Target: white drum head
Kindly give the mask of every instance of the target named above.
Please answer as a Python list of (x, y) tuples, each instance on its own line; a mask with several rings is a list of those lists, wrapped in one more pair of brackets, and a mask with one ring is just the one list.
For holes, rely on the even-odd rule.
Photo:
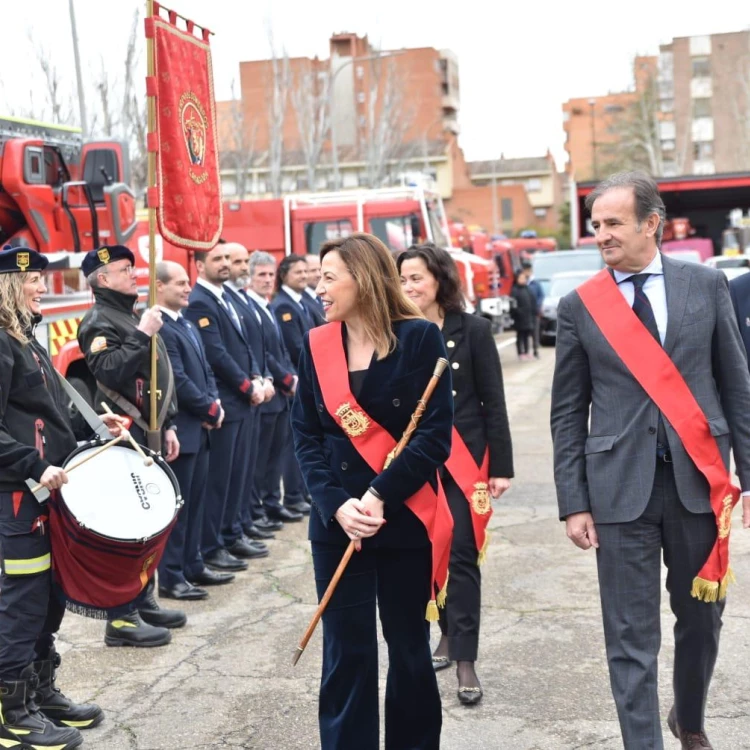
[[(179, 503), (175, 486), (168, 475), (156, 461), (150, 466), (145, 466), (143, 458), (132, 449), (116, 445), (68, 473), (68, 483), (61, 487), (62, 500), (78, 522), (96, 533), (112, 539), (130, 541), (152, 538), (168, 526), (176, 514)], [(96, 444), (72, 455), (65, 466), (72, 466), (100, 447)]]

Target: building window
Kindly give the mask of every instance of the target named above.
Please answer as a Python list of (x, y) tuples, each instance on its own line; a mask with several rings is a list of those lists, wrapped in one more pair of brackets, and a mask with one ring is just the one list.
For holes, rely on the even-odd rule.
[(663, 175), (666, 177), (672, 177), (676, 176), (678, 172), (676, 162), (664, 160), (663, 165)]
[(526, 181), (525, 185), (527, 192), (540, 192), (542, 189), (542, 183), (541, 179), (537, 178), (531, 178)]
[(670, 99), (674, 97), (674, 84), (672, 80), (658, 80), (659, 99)]
[(611, 105), (606, 105), (604, 111), (608, 114), (615, 114), (624, 112), (624, 106), (617, 104), (609, 104)]
[(714, 153), (714, 143), (709, 141), (710, 142), (698, 142), (693, 144), (693, 155), (695, 160), (699, 160), (701, 161), (713, 159)]
[(364, 76), (364, 67), (360, 65), (356, 66), (356, 77), (361, 80)]
[(707, 35), (700, 36), (696, 36), (690, 37), (689, 46), (690, 56), (707, 56), (711, 54), (711, 37)]
[(676, 147), (676, 143), (675, 140), (662, 140), (661, 145), (662, 151), (674, 151)]
[(501, 216), (503, 222), (512, 222), (513, 218), (513, 204), (512, 199), (508, 198), (501, 198)]
[(674, 140), (676, 137), (676, 127), (674, 121), (668, 120), (662, 120), (659, 124), (659, 134), (661, 140)]
[(674, 111), (674, 98), (664, 98), (666, 99), (661, 99), (659, 104), (661, 112), (666, 113), (670, 113)]
[(709, 77), (711, 74), (710, 58), (706, 56), (701, 57), (694, 57), (692, 60), (692, 78)]
[(712, 118), (708, 117), (694, 119), (692, 122), (691, 130), (692, 142), (705, 142), (714, 140), (714, 122)]
[(536, 208), (535, 210), (534, 208), (534, 213), (537, 218), (544, 219), (547, 217), (547, 209), (545, 208)]
[(693, 173), (697, 175), (706, 175), (715, 174), (715, 165), (712, 159), (699, 161), (697, 160), (693, 162)]
[(363, 104), (365, 101), (365, 93), (363, 92), (358, 92), (357, 97), (357, 99), (358, 103)]
[(712, 113), (712, 106), (711, 108), (712, 100), (709, 98), (699, 98), (693, 100), (693, 118), (710, 117)]
[(358, 177), (356, 172), (350, 171), (344, 171), (342, 175), (342, 184), (343, 188), (355, 188), (359, 186), (359, 182)]

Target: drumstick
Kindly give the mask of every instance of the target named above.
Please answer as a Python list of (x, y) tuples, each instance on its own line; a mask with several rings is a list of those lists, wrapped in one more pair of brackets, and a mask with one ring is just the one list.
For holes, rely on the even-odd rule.
[[(146, 455), (140, 446), (125, 427), (122, 427), (123, 437), (127, 439), (140, 456), (143, 458), (145, 466), (151, 466), (154, 462), (153, 458)], [(114, 414), (105, 402), (101, 402), (101, 405), (105, 412), (114, 416)]]
[[(64, 469), (65, 473), (69, 473), (110, 448), (121, 441), (125, 436), (122, 434), (109, 441), (80, 460)], [(38, 484), (30, 490), (33, 494), (44, 488), (43, 484)]]
[[(403, 451), (411, 438), (442, 375), (448, 364), (447, 360), (439, 357), (432, 376), (413, 414), (407, 427), (398, 443), (386, 458), (384, 469)], [(292, 665), (295, 666), (304, 651), (344, 572), (355, 549), (355, 542), (351, 540), (346, 550), (293, 656)]]

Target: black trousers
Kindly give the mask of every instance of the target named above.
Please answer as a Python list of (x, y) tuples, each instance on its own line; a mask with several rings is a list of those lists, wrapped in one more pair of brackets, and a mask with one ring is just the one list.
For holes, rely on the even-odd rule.
[(289, 413), (287, 416), (287, 428), (288, 432), (287, 443), (284, 452), (282, 467), (282, 472), (284, 489), (283, 504), (286, 506), (297, 504), (305, 501), (308, 493), (295, 453)]
[(248, 447), (245, 486), (242, 492), (242, 499), (238, 514), (232, 525), (231, 537), (236, 541), (243, 533), (243, 529), (251, 526), (254, 521), (262, 516), (262, 510), (255, 492), (255, 478), (257, 470), (262, 473), (265, 469), (264, 465), (258, 461), (258, 456), (260, 443), (266, 440), (267, 436), (261, 433), (262, 416), (257, 409), (253, 415), (253, 422), (248, 443)]
[(529, 350), (529, 341), (532, 336), (532, 330), (517, 330), (516, 335), (516, 342), (517, 352), (519, 356), (522, 355), (527, 354)]
[(178, 481), (184, 502), (182, 509), (166, 543), (164, 553), (158, 569), (160, 587), (171, 588), (191, 577), (199, 574), (204, 568), (200, 550), (200, 541), (203, 521), (209, 461), (208, 438), (205, 430), (201, 437), (202, 445), (197, 453), (181, 454), (170, 465)]
[(679, 500), (671, 465), (659, 460), (649, 504), (641, 517), (629, 523), (597, 524), (599, 543), (597, 558), (606, 647), (612, 689), (616, 704), (625, 748), (629, 750), (662, 750), (663, 744), (657, 688), (657, 659), (661, 641), (660, 620), (661, 552), (668, 570), (666, 585), (676, 622), (674, 629), (675, 645), (673, 688), (678, 723), (686, 730), (696, 732), (702, 730), (708, 690), (718, 652), (724, 602), (707, 603), (691, 597), (692, 581), (705, 562), (716, 540), (717, 528), (713, 513), (695, 514), (688, 511)]
[(481, 598), (481, 576), (478, 564), (478, 554), (468, 501), (450, 475), (445, 473), (443, 480), (445, 491), (454, 522), (454, 530), (450, 558), (446, 606), (439, 610), (440, 616), (439, 624), (442, 634), (448, 637), (449, 659), (453, 661), (476, 661), (478, 656)]
[(288, 447), (288, 443), (290, 428), (289, 411), (286, 407), (283, 411), (274, 413), (262, 413), (260, 419), (260, 437), (253, 491), (254, 499), (253, 508), (254, 520), (263, 517), (267, 509), (279, 509), (281, 505), (281, 491), (280, 487), (284, 454)]
[(3, 561), (3, 571), (0, 577), (0, 680), (17, 680), (22, 670), (35, 660), (46, 658), (53, 644), (65, 612), (64, 603), (53, 593), (50, 556), (50, 543), (44, 519), (48, 512), (30, 492), (9, 493), (0, 491), (0, 549)]
[[(440, 697), (430, 655), (428, 622), (423, 618), (430, 595), (431, 547), (414, 549), (366, 549), (354, 554), (323, 616), (323, 668), (319, 704), (319, 723), (322, 750), (379, 750), (378, 671), (376, 604), (377, 600), (389, 661), (385, 700), (385, 750), (439, 750), (442, 719)], [(312, 542), (312, 548), (317, 590), (321, 598), (344, 552), (343, 546)]]

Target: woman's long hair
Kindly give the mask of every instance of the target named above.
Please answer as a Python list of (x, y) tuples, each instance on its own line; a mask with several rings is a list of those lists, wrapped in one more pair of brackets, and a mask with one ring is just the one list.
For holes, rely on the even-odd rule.
[(374, 342), (378, 360), (383, 358), (396, 349), (397, 339), (392, 329), (392, 323), (397, 321), (423, 318), (419, 308), (404, 295), (395, 262), (390, 252), (380, 239), (367, 233), (356, 233), (347, 237), (329, 241), (323, 244), (320, 251), (321, 263), (327, 253), (334, 251), (338, 253), (358, 286), (359, 310), (367, 336)]
[(33, 314), (27, 305), (24, 293), (24, 284), (28, 278), (30, 272), (20, 272), (18, 273), (6, 273), (0, 274), (0, 329), (4, 329), (13, 337), (22, 343), (26, 345), (29, 341), (27, 333), (32, 324)]

